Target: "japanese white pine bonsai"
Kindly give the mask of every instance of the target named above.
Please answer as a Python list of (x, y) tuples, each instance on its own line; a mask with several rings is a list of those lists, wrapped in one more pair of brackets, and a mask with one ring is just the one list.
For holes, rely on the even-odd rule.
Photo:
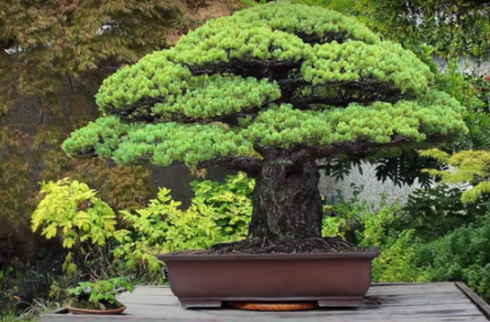
[(254, 209), (247, 239), (230, 245), (216, 245), (211, 252), (217, 253), (240, 252), (245, 253), (346, 251), (356, 248), (335, 238), (321, 238), (322, 204), (318, 188), (319, 172), (315, 160), (342, 156), (365, 157), (379, 150), (409, 145), (413, 147), (455, 139), (467, 131), (461, 115), (463, 108), (450, 94), (433, 89), (434, 76), (428, 67), (411, 52), (392, 42), (384, 41), (356, 20), (326, 9), (297, 4), (273, 3), (243, 10), (231, 16), (214, 19), (183, 37), (173, 48), (155, 52), (144, 57), (136, 64), (122, 68), (104, 81), (95, 99), (104, 116), (73, 133), (63, 144), (64, 152), (73, 157), (93, 157), (110, 158), (122, 164), (134, 163), (145, 159), (163, 167), (180, 162), (194, 169), (217, 165), (243, 171), (257, 180), (252, 200)]

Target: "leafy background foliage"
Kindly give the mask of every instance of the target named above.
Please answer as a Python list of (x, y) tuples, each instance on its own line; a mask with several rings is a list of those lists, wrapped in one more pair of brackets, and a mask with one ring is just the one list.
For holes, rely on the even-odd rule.
[[(241, 5), (232, 1), (196, 1), (187, 1), (184, 7), (175, 6), (171, 1), (144, 5), (159, 8), (161, 14), (175, 17), (169, 27), (168, 20), (160, 22), (161, 16), (151, 17), (162, 33), (162, 37), (146, 38), (148, 43), (137, 40), (138, 44), (115, 47), (113, 42), (107, 53), (101, 53), (97, 68), (87, 60), (89, 50), (105, 48), (97, 45), (108, 39), (103, 37), (87, 39), (81, 36), (86, 28), (97, 29), (102, 20), (96, 20), (94, 15), (68, 20), (62, 14), (69, 18), (77, 12), (77, 2), (51, 1), (33, 11), (26, 10), (32, 3), (5, 2), (0, 30), (2, 49), (8, 49), (23, 44), (28, 48), (34, 48), (36, 44), (42, 44), (43, 59), (34, 51), (30, 51), (7, 54), (2, 50), (0, 62), (2, 91), (2, 112), (12, 111), (0, 118), (0, 148), (8, 153), (0, 155), (0, 191), (3, 206), (0, 210), (0, 217), (6, 218), (18, 227), (26, 224), (37, 201), (35, 197), (36, 184), (39, 179), (59, 179), (69, 170), (70, 177), (84, 181), (101, 190), (102, 195), (112, 193), (106, 200), (113, 206), (124, 197), (120, 209), (141, 206), (141, 198), (148, 198), (150, 191), (147, 181), (138, 186), (134, 195), (127, 189), (119, 189), (118, 200), (113, 192), (121, 180), (125, 180), (128, 188), (140, 178), (144, 178), (143, 169), (133, 178), (108, 167), (106, 163), (95, 161), (88, 163), (68, 161), (58, 147), (64, 134), (94, 118), (95, 109), (92, 96), (98, 83), (119, 66), (129, 61), (128, 57), (136, 57), (150, 51), (166, 40), (172, 44), (183, 34), (201, 24), (209, 17), (229, 14)], [(462, 33), (450, 33), (447, 28), (471, 28), (485, 22), (486, 5), (480, 7), (460, 1), (451, 6), (442, 0), (430, 1), (419, 9), (429, 12), (442, 8), (450, 13), (457, 9), (464, 23), (460, 25), (447, 24), (446, 29), (433, 28), (426, 23), (427, 28), (417, 29), (405, 14), (399, 19), (393, 19), (398, 11), (407, 11), (406, 7), (391, 3), (342, 0), (307, 0), (307, 4), (324, 6), (358, 17), (372, 27), (395, 40), (404, 42), (411, 40), (418, 44), (421, 36), (432, 35), (427, 42), (445, 56), (458, 50), (465, 54), (473, 53), (467, 47), (460, 47), (456, 41), (450, 44), (455, 49), (449, 50), (443, 46), (436, 47), (438, 37), (460, 37)], [(468, 113), (468, 124), (473, 138), (468, 144), (477, 144), (483, 148), (489, 144), (486, 130), (489, 119), (485, 112), (488, 108), (488, 83), (478, 78), (475, 83), (480, 97), (487, 107), (478, 113)], [(420, 171), (407, 171), (413, 167), (399, 166), (396, 157), (384, 160), (392, 161), (378, 170), (378, 178), (402, 181), (407, 178), (409, 184), (415, 176), (424, 183), (429, 182)], [(30, 101), (39, 103), (31, 108), (35, 115), (41, 116), (34, 127), (14, 116), (19, 107), (13, 109), (21, 97), (28, 97)], [(132, 2), (115, 1), (112, 8), (97, 10), (97, 17), (105, 18), (128, 11), (122, 10)], [(463, 34), (466, 42), (488, 42), (488, 34), (480, 27), (471, 32)], [(22, 75), (28, 73), (31, 62), (35, 63), (39, 61), (40, 70), (36, 77), (22, 78), (22, 88), (26, 88), (25, 93), (17, 89)], [(50, 35), (59, 40), (59, 46), (66, 49), (59, 52), (50, 51), (42, 42)], [(131, 28), (121, 27), (144, 35), (136, 21), (142, 17), (137, 15), (122, 21), (130, 21)], [(42, 27), (52, 16), (66, 23), (47, 30)], [(74, 115), (68, 119), (75, 123), (67, 128), (60, 129), (58, 124), (66, 124), (66, 109), (67, 105)], [(77, 47), (87, 49), (81, 56), (74, 55), (66, 60), (57, 55), (69, 56)], [(481, 11), (477, 23), (468, 18), (472, 9)], [(78, 36), (72, 38), (55, 36), (66, 31)], [(408, 158), (414, 160), (411, 164), (424, 161), (411, 154)], [(61, 94), (68, 92), (71, 101), (61, 100)], [(104, 59), (100, 58), (111, 53), (120, 59)], [(80, 26), (83, 19), (95, 23), (84, 27)], [(45, 168), (41, 176), (37, 176), (39, 165)], [(404, 29), (405, 33), (391, 32), (395, 28)], [(387, 16), (381, 20), (371, 18), (382, 14)], [(32, 22), (25, 18), (37, 16)], [(54, 68), (46, 68), (52, 61)], [(79, 66), (72, 72), (71, 66)], [(64, 122), (55, 122), (61, 117)], [(84, 177), (75, 177), (74, 172)]]
[[(185, 32), (196, 27), (210, 17), (227, 14), (240, 7), (239, 1), (215, 1), (193, 0), (184, 1), (162, 0), (148, 2), (131, 0), (98, 2), (51, 0), (38, 4), (34, 1), (3, 1), (0, 6), (0, 152), (0, 200), (3, 205), (0, 210), (0, 217), (15, 229), (12, 237), (18, 245), (30, 243), (32, 236), (23, 238), (30, 216), (38, 201), (37, 194), (39, 181), (60, 179), (66, 176), (84, 181), (97, 188), (108, 203), (116, 209), (134, 209), (144, 204), (154, 190), (150, 183), (150, 173), (147, 167), (118, 167), (111, 163), (94, 160), (86, 161), (71, 160), (60, 150), (60, 145), (70, 131), (97, 117), (94, 95), (102, 80), (119, 68), (138, 59), (145, 54), (163, 48), (176, 41)], [(33, 260), (34, 248), (19, 253)]]
[[(146, 167), (119, 167), (109, 162), (70, 160), (61, 150), (60, 145), (67, 133), (98, 117), (94, 95), (102, 80), (119, 68), (154, 50), (164, 48), (211, 17), (227, 15), (242, 6), (239, 0), (202, 0), (112, 1), (98, 2), (51, 0), (47, 1), (1, 1), (0, 6), (0, 203), (0, 224), (7, 229), (0, 238), (0, 266), (4, 273), (1, 277), (3, 290), (12, 290), (17, 284), (20, 303), (11, 298), (11, 293), (1, 292), (1, 304), (2, 319), (12, 307), (23, 309), (37, 299), (46, 299), (51, 284), (55, 283), (61, 288), (67, 288), (78, 280), (79, 276), (60, 277), (66, 253), (56, 240), (49, 242), (30, 231), (30, 217), (40, 199), (38, 183), (43, 180), (57, 180), (67, 177), (85, 182), (98, 190), (117, 215), (119, 210), (142, 208), (157, 190), (150, 184), (150, 170)], [(83, 261), (76, 263), (82, 267), (90, 266), (86, 273), (108, 263), (109, 257), (105, 255), (107, 245), (95, 255), (89, 252), (89, 265)], [(29, 308), (24, 319), (34, 318), (46, 307), (41, 306)], [(98, 33), (107, 24), (118, 27)]]
[[(143, 168), (116, 168), (111, 164), (94, 160), (86, 163), (66, 159), (59, 146), (68, 132), (83, 125), (97, 117), (93, 96), (102, 79), (127, 62), (124, 53), (136, 53), (135, 48), (130, 42), (125, 49), (111, 48), (120, 52), (120, 61), (102, 59), (95, 69), (71, 56), (69, 66), (53, 56), (76, 52), (76, 48), (89, 48), (94, 42), (75, 37), (62, 44), (67, 50), (60, 53), (48, 53), (45, 47), (43, 57), (54, 63), (52, 69), (42, 62), (38, 78), (20, 78), (29, 73), (30, 63), (38, 61), (36, 51), (8, 55), (0, 50), (0, 150), (7, 153), (0, 153), (0, 217), (7, 218), (17, 227), (27, 226), (39, 200), (37, 183), (40, 179), (57, 180), (66, 176), (84, 182), (100, 191), (99, 197), (109, 205), (121, 220), (124, 216), (119, 211), (125, 209), (145, 226), (161, 225), (162, 217), (142, 219), (134, 209), (149, 211), (148, 172)], [(417, 190), (405, 205), (361, 201), (356, 195), (326, 208), (326, 213), (336, 215), (325, 218), (324, 235), (338, 234), (358, 243), (381, 244), (383, 256), (374, 262), (374, 279), (380, 281), (432, 281), (461, 280), (466, 282), (483, 297), (489, 301), (489, 242), (488, 199), (481, 198), (475, 203), (461, 203), (463, 190), (443, 184), (429, 189)], [(120, 245), (128, 244), (131, 252), (143, 238), (149, 238), (141, 231), (132, 231), (122, 243), (112, 240), (93, 255), (89, 251), (87, 259), (77, 265), (77, 274), (67, 275), (62, 269), (68, 250), (61, 251), (59, 241), (55, 239), (43, 249), (23, 250), (31, 259), (38, 258), (34, 265), (10, 258), (9, 266), (3, 266), (0, 275), (1, 288), (0, 307), (28, 308), (28, 303), (38, 302), (22, 315), (26, 321), (62, 301), (60, 292), (91, 276), (96, 279), (125, 275), (134, 283), (163, 283), (161, 271), (149, 272), (151, 253), (143, 259), (143, 251), (132, 260)], [(488, 4), (477, 7), (469, 1), (429, 0), (417, 8), (430, 15), (436, 10), (458, 13), (459, 23), (435, 25), (434, 21), (424, 21), (419, 30), (407, 17), (408, 7), (416, 5), (421, 1), (403, 1), (407, 6), (397, 5), (401, 1), (297, 0), (314, 5), (326, 6), (357, 17), (389, 39), (402, 42), (404, 46), (415, 51), (422, 60), (429, 62), (433, 53), (452, 58), (457, 54), (484, 56), (488, 48)], [(468, 149), (489, 150), (489, 82), (482, 78), (459, 74), (453, 63), (445, 74), (437, 76), (440, 88), (449, 92), (467, 107), (466, 124), (471, 132), (465, 140), (443, 150), (449, 152)], [(247, 221), (247, 197), (250, 182), (236, 179), (243, 188), (228, 191), (222, 184), (207, 182), (201, 188), (201, 201), (217, 218), (214, 224), (224, 237), (212, 237), (229, 239), (240, 231), (238, 224)], [(135, 45), (140, 55), (150, 52), (154, 44), (164, 42), (173, 43), (190, 30), (200, 25), (209, 17), (228, 15), (236, 8), (225, 1), (187, 1), (183, 14), (176, 15), (176, 25), (169, 26), (166, 21), (160, 21), (157, 27), (166, 30), (161, 39), (148, 39), (149, 43)], [(378, 178), (410, 183), (415, 177), (427, 186), (436, 179), (421, 169), (444, 169), (445, 164), (409, 151), (390, 151), (372, 161), (381, 163)], [(16, 30), (23, 43), (38, 44), (42, 42), (45, 20), (26, 21), (24, 10), (34, 2), (4, 1), (0, 6), (0, 48), (9, 48), (20, 42), (12, 34)], [(331, 172), (335, 175), (360, 164), (346, 160), (335, 160)], [(196, 246), (209, 244), (201, 229), (198, 234), (192, 234), (182, 240)], [(24, 97), (35, 104), (22, 120), (17, 113), (24, 113), (19, 102)], [(69, 1), (49, 1), (46, 11), (40, 15), (41, 19)], [(77, 25), (48, 30), (52, 36), (68, 27), (76, 36)], [(154, 198), (155, 209), (173, 209), (158, 198)], [(18, 317), (0, 309), (1, 317), (7, 320)], [(113, 6), (123, 8), (130, 1), (114, 1)], [(71, 72), (70, 66), (78, 66), (82, 73)], [(5, 17), (5, 8), (17, 18)], [(28, 34), (23, 32), (32, 25), (35, 32)], [(117, 262), (112, 250), (121, 250)], [(479, 11), (476, 19), (469, 19), (475, 10)], [(233, 218), (225, 216), (229, 210), (235, 214)], [(20, 81), (26, 93), (18, 91)], [(155, 261), (153, 267), (161, 267), (162, 263)], [(144, 244), (143, 250), (152, 248), (150, 244)], [(232, 220), (237, 220), (235, 225), (226, 225)], [(161, 240), (157, 238), (153, 241), (160, 246)], [(404, 166), (397, 162), (406, 158)], [(420, 41), (426, 42), (428, 46), (421, 46)], [(69, 100), (62, 98), (68, 92)], [(433, 73), (437, 68), (431, 63)], [(139, 28), (139, 22), (131, 30)]]
[[(381, 256), (373, 262), (373, 277), (374, 281), (393, 282), (464, 281), (485, 298), (489, 299), (487, 271), (490, 254), (486, 246), (489, 238), (488, 200), (480, 200), (470, 206), (464, 207), (455, 201), (461, 200), (461, 192), (454, 191), (451, 196), (441, 193), (427, 197), (421, 194), (405, 205), (397, 201), (389, 202), (386, 194), (377, 201), (368, 201), (358, 198), (363, 187), (355, 187), (353, 197), (347, 199), (341, 196), (337, 205), (325, 205), (324, 234), (328, 236), (337, 235), (360, 245), (374, 245), (382, 248)], [(247, 230), (236, 227), (245, 227), (251, 216), (251, 204), (249, 196), (254, 181), (241, 175), (228, 177), (226, 183), (203, 181), (193, 183), (196, 194), (191, 207), (184, 211), (177, 208), (179, 203), (170, 197), (168, 189), (162, 188), (157, 198), (149, 202), (148, 207), (131, 212), (123, 211), (122, 215), (133, 224), (130, 230), (118, 229), (114, 235), (107, 231), (107, 240), (117, 236), (124, 236), (113, 241), (109, 254), (117, 261), (108, 262), (103, 276), (109, 278), (121, 270), (135, 282), (144, 275), (159, 283), (165, 282), (160, 272), (164, 264), (157, 259), (157, 253), (186, 249), (209, 248), (213, 243), (239, 240), (245, 236)], [(211, 186), (220, 191), (220, 197), (208, 192)], [(448, 188), (443, 185), (437, 188), (444, 192)], [(413, 213), (423, 213), (412, 220)], [(80, 274), (86, 268), (78, 266)], [(432, 206), (438, 212), (434, 216)], [(234, 209), (229, 212), (224, 209)]]

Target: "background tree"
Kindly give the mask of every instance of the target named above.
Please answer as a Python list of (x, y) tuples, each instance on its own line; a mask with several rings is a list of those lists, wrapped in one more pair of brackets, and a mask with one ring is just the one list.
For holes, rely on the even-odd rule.
[[(405, 45), (414, 45), (427, 44), (434, 47), (437, 54), (441, 57), (453, 57), (459, 55), (472, 55), (478, 57), (485, 56), (488, 52), (490, 40), (490, 28), (487, 23), (490, 15), (490, 1), (486, 0), (396, 0), (392, 1), (372, 0), (287, 0), (293, 2), (325, 7), (355, 16), (374, 30), (388, 39), (394, 40)], [(270, 2), (276, 0), (255, 0), (259, 2)]]
[(434, 77), (429, 68), (411, 52), (392, 42), (383, 41), (362, 24), (337, 12), (301, 5), (283, 3), (264, 5), (241, 11), (229, 17), (215, 19), (185, 36), (172, 48), (147, 55), (137, 63), (123, 68), (103, 82), (96, 99), (104, 116), (73, 133), (62, 147), (72, 157), (100, 157), (128, 165), (144, 158), (164, 167), (179, 161), (192, 168), (201, 168), (217, 164), (244, 171), (256, 179), (253, 201), (254, 208), (247, 240), (215, 251), (290, 252), (341, 249), (351, 246), (337, 240), (321, 238), (322, 206), (318, 186), (319, 174), (315, 159), (343, 156), (365, 157), (379, 150), (401, 146), (422, 146), (456, 138), (467, 131), (461, 114), (465, 109), (448, 94), (431, 88)]
[(0, 222), (3, 228), (6, 222), (18, 229), (20, 233), (13, 233), (13, 243), (22, 254), (35, 255), (34, 240), (27, 226), (31, 213), (38, 200), (39, 181), (59, 179), (66, 176), (86, 182), (100, 191), (102, 196), (114, 209), (130, 209), (142, 206), (152, 192), (149, 169), (138, 166), (116, 166), (112, 163), (101, 160), (69, 160), (60, 148), (61, 143), (72, 130), (100, 116), (94, 101), (94, 96), (103, 79), (124, 65), (133, 63), (146, 54), (167, 47), (190, 29), (195, 28), (208, 18), (228, 14), (238, 6), (239, 1), (203, 0), (167, 0), (145, 1), (137, 0), (83, 1), (75, 0), (23, 1), (7, 0), (0, 2), (0, 203)]

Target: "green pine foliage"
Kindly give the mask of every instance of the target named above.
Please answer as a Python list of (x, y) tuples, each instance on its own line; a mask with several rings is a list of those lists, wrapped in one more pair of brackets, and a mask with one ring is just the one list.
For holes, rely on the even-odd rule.
[[(306, 36), (306, 42), (319, 43), (327, 43), (336, 40), (343, 40), (347, 39), (356, 40), (361, 40), (368, 43), (375, 43), (379, 41), (379, 36), (371, 31), (355, 19), (331, 10), (327, 12), (317, 7), (304, 5), (294, 6), (284, 3), (280, 4), (268, 4), (265, 6), (258, 6), (237, 12), (231, 17), (222, 18), (211, 21), (180, 41), (187, 44), (200, 44), (203, 38), (213, 37), (218, 36), (213, 29), (217, 28), (228, 28), (223, 30), (237, 32), (231, 25), (237, 23), (247, 29), (254, 29), (257, 27), (272, 28), (272, 31), (281, 31), (299, 36)], [(242, 47), (243, 45), (235, 43), (234, 47)], [(281, 37), (281, 33), (277, 33), (275, 37)], [(247, 38), (248, 33), (242, 34)], [(265, 29), (259, 29), (266, 33)]]
[[(393, 83), (395, 88), (400, 89), (402, 93), (409, 90), (419, 94), (427, 92), (429, 82), (433, 80), (434, 76), (430, 71), (429, 67), (423, 64), (414, 53), (405, 50), (398, 44), (390, 42), (379, 42), (367, 47), (363, 41), (350, 41), (341, 44), (334, 42), (320, 46), (312, 47), (312, 57), (304, 63), (301, 71), (306, 80), (314, 85), (321, 85), (333, 82), (340, 82), (359, 81), (363, 79), (373, 79), (385, 83)], [(406, 66), (414, 66), (407, 70)]]
[[(490, 10), (489, 2), (468, 0), (392, 1), (317, 0), (291, 0), (291, 2), (300, 3), (332, 9), (357, 18), (373, 30), (381, 33), (384, 39), (400, 42), (404, 48), (413, 50), (422, 61), (431, 66), (431, 70), (437, 74), (436, 84), (439, 89), (447, 91), (468, 108), (464, 119), (470, 132), (463, 140), (454, 145), (447, 147), (447, 151), (466, 149), (484, 149), (489, 145), (487, 131), (489, 120), (488, 115), (480, 110), (482, 100), (487, 106), (488, 98), (485, 82), (481, 76), (469, 77), (459, 72), (459, 55), (477, 56), (486, 59), (490, 37), (488, 22)], [(416, 178), (426, 189), (433, 183), (433, 179), (426, 173), (421, 172), (420, 168), (440, 166), (435, 159), (422, 158), (416, 153), (408, 150), (402, 151), (395, 153), (383, 154), (369, 162), (383, 164), (377, 167), (376, 174), (379, 180), (390, 180), (399, 185), (412, 185)], [(329, 172), (341, 180), (341, 174), (348, 173), (352, 164), (360, 161), (352, 157), (349, 163), (345, 160), (327, 161), (326, 167), (330, 169), (335, 164), (337, 169), (340, 161), (346, 166), (339, 172)], [(437, 66), (433, 61), (433, 54), (444, 57), (453, 57), (443, 74), (437, 73)]]
[(193, 118), (198, 118), (207, 119), (239, 112), (243, 110), (248, 110), (280, 97), (281, 93), (277, 84), (272, 84), (264, 79), (259, 81), (253, 78), (244, 79), (239, 77), (233, 78), (211, 77), (210, 79), (206, 77), (202, 82), (198, 88), (172, 100), (168, 100), (163, 104), (156, 104), (153, 110), (153, 115), (161, 115), (164, 119), (166, 113), (171, 120), (173, 114), (183, 111), (183, 115)]
[(73, 133), (62, 145), (68, 156), (114, 158), (118, 163), (129, 164), (148, 158), (155, 164), (166, 166), (175, 162), (184, 163), (192, 168), (204, 167), (215, 161), (250, 157), (260, 162), (257, 151), (263, 148), (288, 149), (309, 149), (312, 159), (349, 153), (366, 153), (380, 148), (460, 137), (468, 131), (460, 114), (465, 110), (455, 99), (433, 87), (434, 77), (429, 68), (414, 54), (393, 43), (384, 41), (359, 22), (334, 11), (299, 4), (273, 3), (242, 10), (231, 16), (212, 20), (181, 38), (174, 47), (145, 56), (136, 64), (123, 68), (105, 80), (97, 95), (97, 103), (104, 116)]

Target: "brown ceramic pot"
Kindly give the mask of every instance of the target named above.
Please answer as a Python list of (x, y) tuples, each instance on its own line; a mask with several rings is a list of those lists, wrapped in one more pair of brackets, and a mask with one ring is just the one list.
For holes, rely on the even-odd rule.
[(102, 310), (88, 309), (69, 307), (66, 308), (73, 314), (85, 314), (110, 315), (114, 315), (122, 313), (126, 308), (126, 306), (122, 306), (122, 307), (115, 309)]
[(179, 255), (175, 253), (160, 255), (159, 259), (165, 262), (168, 268), (170, 288), (179, 299), (183, 307), (220, 307), (223, 302), (292, 302), (317, 301), (320, 307), (359, 307), (372, 282), (371, 269), (372, 260), (380, 255), (378, 247), (372, 247), (368, 251), (357, 252), (296, 254), (244, 254), (210, 255)]

